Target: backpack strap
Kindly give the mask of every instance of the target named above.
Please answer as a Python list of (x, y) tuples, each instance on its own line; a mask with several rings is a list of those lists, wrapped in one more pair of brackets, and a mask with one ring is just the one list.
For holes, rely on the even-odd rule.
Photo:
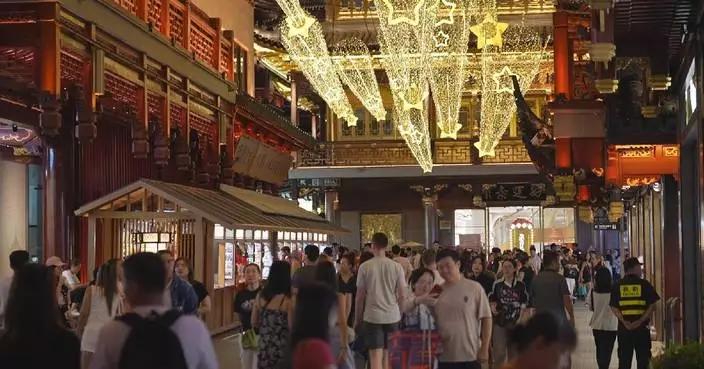
[(135, 313), (126, 313), (126, 314), (116, 317), (115, 319), (131, 327), (134, 327), (139, 325), (143, 323), (144, 319), (143, 317)]
[(167, 327), (171, 327), (182, 315), (183, 314), (179, 311), (174, 309), (171, 309), (158, 317), (157, 320), (162, 324)]

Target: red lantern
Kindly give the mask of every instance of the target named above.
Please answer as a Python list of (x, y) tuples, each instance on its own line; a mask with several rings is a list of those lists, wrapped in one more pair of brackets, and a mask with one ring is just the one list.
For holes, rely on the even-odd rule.
[(57, 101), (52, 99), (42, 105), (43, 112), (40, 115), (40, 126), (44, 135), (49, 136), (54, 136), (58, 135), (62, 124), (61, 119), (61, 114), (57, 111), (59, 111), (59, 105)]
[(588, 201), (590, 197), (590, 193), (589, 186), (587, 185), (579, 185), (578, 188), (578, 201), (580, 202), (584, 202)]

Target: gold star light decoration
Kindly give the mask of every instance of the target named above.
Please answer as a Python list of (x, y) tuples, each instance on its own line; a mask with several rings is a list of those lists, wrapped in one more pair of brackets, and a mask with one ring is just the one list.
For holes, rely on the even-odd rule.
[(432, 92), (436, 115), (436, 123), (440, 132), (440, 138), (446, 138), (457, 139), (457, 133), (463, 126), (458, 122), (464, 84), (467, 76), (467, 55), (470, 32), (470, 25), (478, 19), (478, 7), (467, 6), (472, 1), (453, 2), (449, 0), (439, 0), (438, 4), (437, 19), (434, 25), (434, 45), (433, 56), (429, 64), (427, 73)]
[(473, 145), (478, 149), (480, 157), (489, 156), (495, 156), (495, 148), (507, 130), (510, 123), (515, 117), (516, 107), (513, 95), (513, 83), (510, 76), (517, 76), (522, 91), (528, 90), (539, 70), (541, 60), (546, 55), (545, 50), (548, 41), (542, 39), (538, 30), (521, 23), (511, 26), (504, 30), (501, 42), (495, 39), (490, 43), (486, 42), (481, 55), (481, 77), (482, 81), (481, 100), (481, 114), (479, 140)]
[(348, 126), (356, 126), (357, 119), (344, 91), (338, 75), (336, 66), (332, 62), (320, 23), (308, 13), (303, 10), (297, 0), (276, 0), (286, 15), (280, 27), (281, 39), (292, 60), (299, 65), (300, 69), (311, 85), (327, 103), (332, 111), (347, 122)]
[(369, 49), (365, 43), (359, 38), (353, 37), (341, 41), (334, 46), (333, 51), (333, 61), (337, 67), (339, 76), (343, 83), (347, 86), (374, 117), (378, 121), (382, 121), (386, 119), (386, 111), (383, 105)]
[(426, 0), (382, 0), (375, 5), (379, 19), (379, 29), (378, 38), (381, 50), (387, 57), (383, 63), (388, 78), (394, 104), (394, 120), (397, 125), (397, 129), (424, 172), (430, 172), (433, 166), (428, 125), (427, 103), (429, 94), (426, 73), (435, 41), (433, 32), (435, 28), (436, 2), (426, 3)]
[(482, 22), (470, 27), (471, 32), (477, 37), (477, 48), (481, 50), (485, 48), (485, 46), (490, 45), (502, 47), (503, 43), (503, 35), (509, 26), (507, 23), (496, 22), (495, 15), (490, 12), (487, 12)]

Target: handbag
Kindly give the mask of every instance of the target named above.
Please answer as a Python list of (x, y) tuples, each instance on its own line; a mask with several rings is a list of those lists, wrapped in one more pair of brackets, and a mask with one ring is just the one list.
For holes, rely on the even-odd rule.
[(243, 349), (254, 350), (258, 350), (258, 336), (254, 331), (253, 329), (249, 329), (245, 331), (244, 331), (242, 335), (242, 347)]

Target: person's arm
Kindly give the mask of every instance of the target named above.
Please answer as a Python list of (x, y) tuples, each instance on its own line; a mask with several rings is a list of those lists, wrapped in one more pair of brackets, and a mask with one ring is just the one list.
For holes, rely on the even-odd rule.
[(569, 315), (569, 320), (574, 323), (574, 308), (570, 291), (569, 290), (566, 280), (563, 277), (562, 281), (562, 285), (561, 288), (562, 292), (564, 305), (566, 310)]
[(198, 299), (193, 286), (192, 286), (184, 281), (185, 287), (183, 288), (185, 296), (184, 297), (184, 303), (183, 310), (185, 314), (196, 314), (198, 307)]
[(363, 313), (367, 290), (365, 274), (366, 275), (364, 264), (362, 264), (359, 269), (358, 273), (357, 284), (357, 292), (355, 302), (355, 313), (354, 322), (355, 328), (359, 326), (362, 322), (363, 318)]
[(492, 334), (492, 316), (487, 296), (481, 292), (479, 300), (478, 317), (481, 322), (481, 344), (478, 356), (478, 360), (485, 363), (489, 358), (489, 352)]
[(405, 276), (403, 269), (399, 264), (397, 267), (398, 273), (398, 277), (396, 285), (398, 306), (403, 306), (406, 299), (406, 294), (407, 286)]
[(343, 294), (337, 293), (338, 307), (338, 327), (341, 341), (340, 351), (340, 355), (343, 359), (349, 346), (348, 337), (348, 333), (347, 320), (344, 314), (345, 310), (346, 310), (344, 305), (345, 297)]
[(253, 330), (258, 333), (259, 324), (260, 302), (260, 294), (257, 294), (255, 300), (253, 308), (252, 306), (251, 323)]
[(197, 309), (198, 314), (205, 314), (210, 312), (211, 310), (211, 298), (208, 294), (199, 305), (198, 310)]
[(81, 306), (80, 314), (78, 320), (77, 324), (77, 328), (78, 332), (82, 334), (83, 331), (87, 323), (91, 310), (92, 288), (88, 288), (85, 293)]

